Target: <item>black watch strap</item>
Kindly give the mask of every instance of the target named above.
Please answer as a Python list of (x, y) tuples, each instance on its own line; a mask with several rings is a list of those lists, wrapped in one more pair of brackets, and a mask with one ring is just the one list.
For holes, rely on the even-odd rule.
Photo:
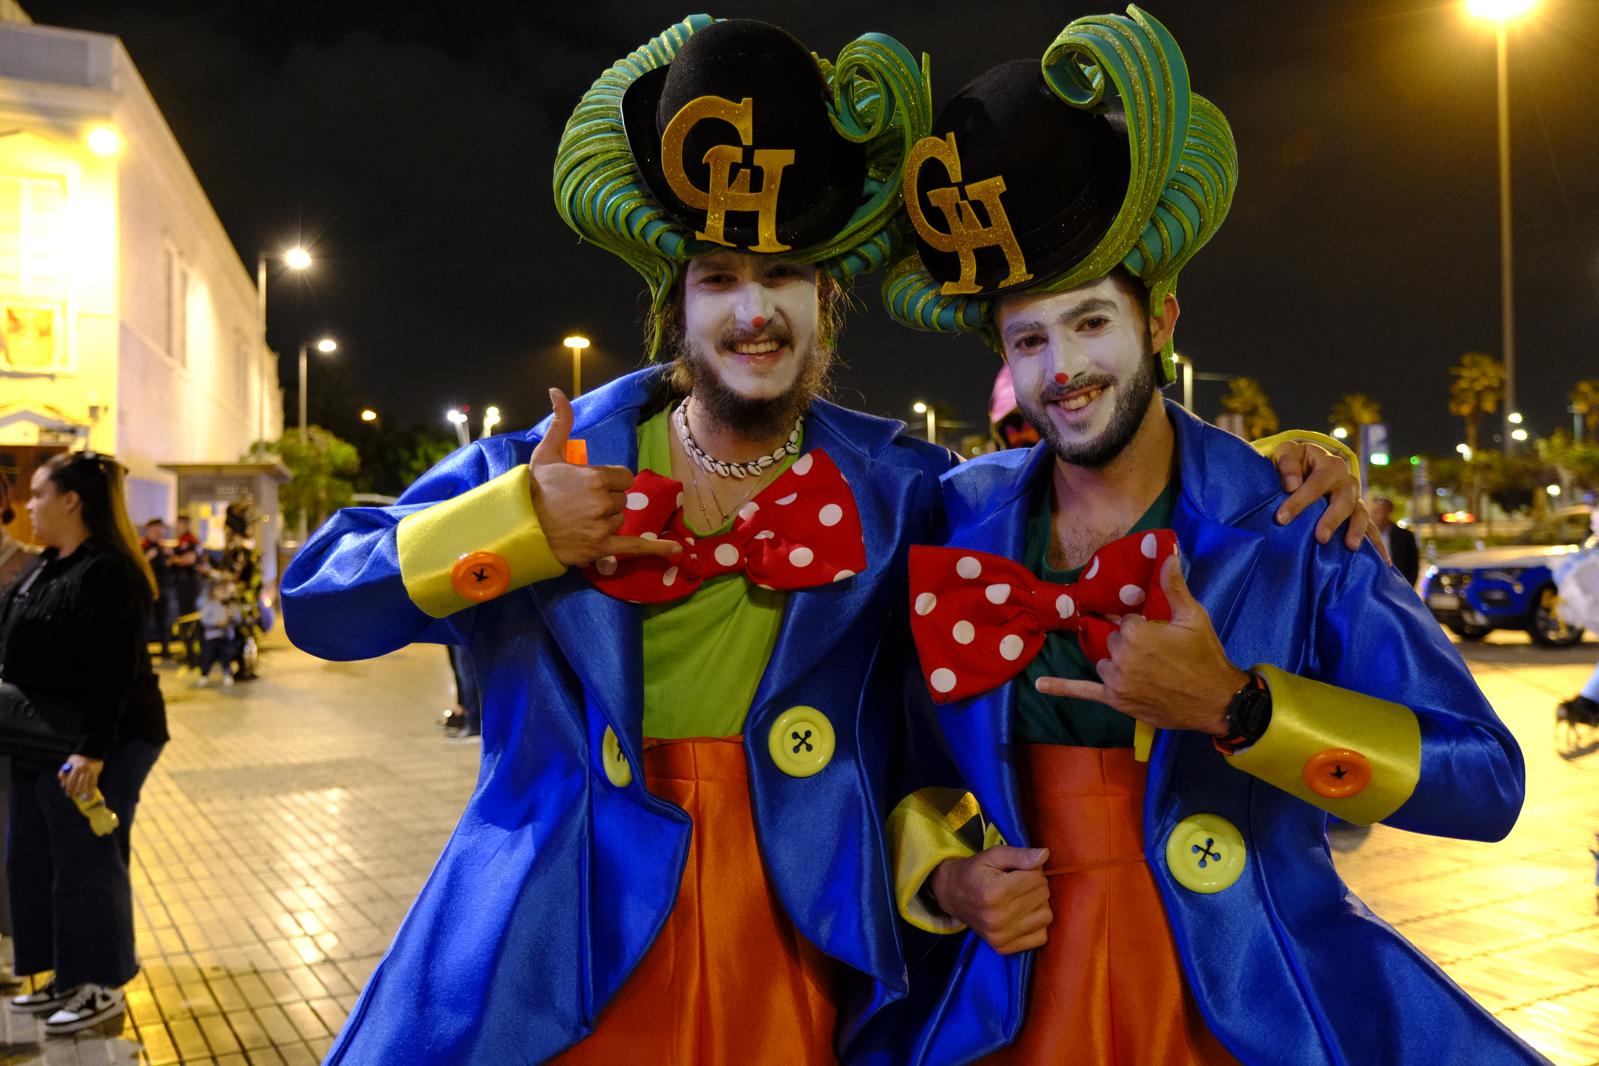
[(1226, 710), (1226, 721), (1228, 735), (1215, 741), (1218, 747), (1229, 754), (1242, 747), (1258, 741), (1265, 733), (1270, 723), (1272, 707), (1270, 690), (1261, 675), (1251, 672), (1247, 683), (1233, 695)]

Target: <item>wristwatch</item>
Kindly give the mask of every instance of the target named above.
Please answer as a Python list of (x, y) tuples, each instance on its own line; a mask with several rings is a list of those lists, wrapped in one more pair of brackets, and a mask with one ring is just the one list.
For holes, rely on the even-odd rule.
[(1225, 713), (1228, 735), (1217, 739), (1216, 746), (1228, 754), (1257, 741), (1265, 734), (1270, 723), (1272, 712), (1272, 700), (1270, 690), (1261, 675), (1250, 673), (1248, 682), (1231, 697)]

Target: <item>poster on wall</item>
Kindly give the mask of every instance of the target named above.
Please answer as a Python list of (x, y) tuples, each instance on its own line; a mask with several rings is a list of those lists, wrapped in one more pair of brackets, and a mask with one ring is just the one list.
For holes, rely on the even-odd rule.
[(58, 368), (60, 362), (58, 345), (59, 335), (56, 308), (9, 304), (4, 307), (3, 319), (0, 323), (0, 365), (8, 369), (26, 371), (50, 371)]

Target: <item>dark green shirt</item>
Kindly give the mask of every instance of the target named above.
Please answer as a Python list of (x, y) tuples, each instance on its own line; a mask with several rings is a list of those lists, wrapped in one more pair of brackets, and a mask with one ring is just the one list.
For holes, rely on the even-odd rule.
[[(1074, 632), (1054, 631), (1047, 634), (1039, 655), (1029, 664), (1017, 686), (1015, 736), (1023, 743), (1046, 743), (1103, 748), (1132, 747), (1135, 720), (1101, 703), (1079, 699), (1044, 696), (1036, 691), (1035, 680), (1044, 676), (1097, 681), (1099, 677), (1081, 648)], [(1039, 492), (1028, 522), (1024, 564), (1043, 580), (1062, 584), (1077, 581), (1082, 568), (1058, 570), (1048, 566), (1048, 552), (1052, 539), (1052, 491)], [(1163, 491), (1128, 532), (1141, 532), (1169, 526), (1178, 487), (1175, 473)]]

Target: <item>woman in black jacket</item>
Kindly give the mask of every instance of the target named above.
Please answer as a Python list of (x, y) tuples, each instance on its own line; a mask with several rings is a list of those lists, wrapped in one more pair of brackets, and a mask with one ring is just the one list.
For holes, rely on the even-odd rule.
[[(0, 601), (0, 675), (42, 706), (74, 706), (84, 714), (84, 734), (76, 752), (60, 768), (16, 761), (13, 766), (7, 872), (15, 930), (15, 969), (20, 975), (54, 971), (52, 980), (10, 1000), (13, 1012), (43, 1015), (48, 1033), (71, 1033), (122, 1013), (125, 1003), (122, 986), (137, 973), (129, 867), (129, 834), (143, 784), (168, 737), (164, 705), (144, 639), (156, 589), (125, 509), (121, 468), (111, 457), (82, 452), (55, 456), (34, 473), (28, 507), (35, 536), (46, 548)], [(111, 835), (97, 836), (73, 800), (93, 797), (97, 787), (121, 823)]]

